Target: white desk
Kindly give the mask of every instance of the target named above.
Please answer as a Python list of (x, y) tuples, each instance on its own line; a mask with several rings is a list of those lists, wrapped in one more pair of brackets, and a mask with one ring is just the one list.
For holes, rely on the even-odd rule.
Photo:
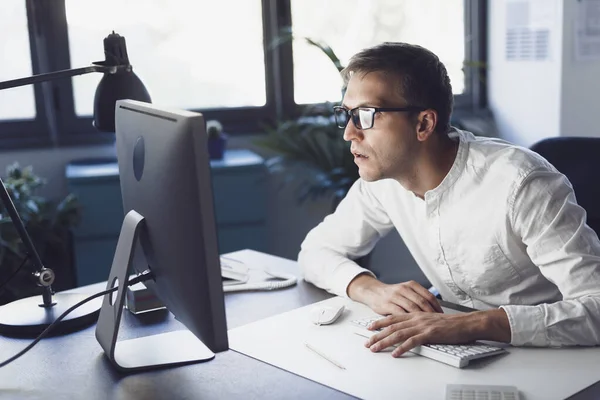
[[(95, 325), (72, 334), (44, 339), (22, 358), (0, 370), (0, 399), (42, 399), (51, 398), (72, 400), (87, 399), (91, 400), (118, 399), (138, 400), (185, 399), (308, 399), (345, 400), (351, 397), (341, 392), (234, 351), (219, 352), (213, 361), (183, 367), (152, 371), (128, 376), (117, 374), (107, 360), (94, 335)], [(236, 328), (286, 313), (331, 297), (323, 291), (301, 280), (297, 286), (277, 291), (227, 293), (225, 297), (228, 327), (233, 328), (231, 332), (232, 346), (237, 334)], [(182, 325), (165, 311), (137, 316), (125, 312), (120, 333), (124, 339), (182, 329)], [(228, 254), (257, 266), (269, 266), (282, 272), (297, 274), (298, 268), (295, 262), (249, 250)], [(450, 382), (462, 382), (464, 377), (478, 381), (479, 376), (485, 376), (489, 371), (486, 366), (478, 370), (460, 371), (439, 363), (438, 367)], [(14, 339), (0, 336), (0, 360), (4, 360), (21, 350), (30, 343), (31, 339)], [(565, 378), (555, 380), (543, 379), (530, 366), (522, 365), (523, 374), (533, 374), (540, 387), (533, 390), (533, 397), (527, 397), (523, 400), (541, 396), (549, 387), (560, 386)], [(600, 396), (600, 382), (569, 400), (598, 400)], [(552, 352), (548, 352), (550, 365), (555, 366), (554, 376), (562, 376), (560, 371), (569, 370), (570, 366), (556, 365)], [(76, 289), (87, 294), (105, 289), (105, 283)], [(367, 383), (373, 375), (372, 370), (359, 375), (359, 382)], [(389, 355), (380, 354), (382, 362), (391, 362)], [(588, 383), (577, 382), (578, 387), (583, 389)], [(360, 337), (357, 344), (361, 351), (363, 341)], [(325, 362), (315, 357), (313, 363)], [(504, 360), (514, 359), (511, 353)], [(420, 359), (418, 363), (427, 364), (425, 359)], [(402, 393), (398, 392), (397, 398), (403, 398)], [(590, 366), (598, 369), (597, 362)], [(600, 379), (600, 370), (595, 378)], [(444, 399), (440, 394), (436, 399)]]
[[(477, 384), (514, 385), (519, 389), (523, 398), (529, 400), (565, 399), (600, 379), (600, 347), (551, 349), (543, 348), (508, 348), (509, 354), (495, 357), (473, 363), (465, 369), (460, 369), (422, 357), (410, 354), (396, 360), (387, 352), (373, 353), (364, 347), (365, 338), (354, 334), (357, 329), (349, 322), (353, 319), (366, 317), (373, 314), (366, 306), (341, 297), (324, 300), (325, 303), (342, 303), (346, 305), (346, 312), (335, 324), (327, 326), (316, 326), (310, 322), (309, 314), (314, 305), (309, 305), (230, 330), (229, 334), (230, 348), (254, 358), (360, 398), (373, 399), (439, 399), (444, 397), (446, 384)], [(258, 259), (248, 260), (249, 263), (262, 263), (265, 267), (282, 268), (282, 259), (271, 259), (263, 256)], [(346, 368), (340, 369), (307, 349), (305, 343), (312, 345)], [(291, 269), (294, 262), (286, 261)]]

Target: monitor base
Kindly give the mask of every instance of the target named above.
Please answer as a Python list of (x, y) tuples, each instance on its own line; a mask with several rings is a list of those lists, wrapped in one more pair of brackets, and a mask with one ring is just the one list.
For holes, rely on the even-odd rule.
[[(43, 300), (41, 295), (25, 298), (0, 306), (0, 335), (15, 337), (36, 337), (69, 308), (90, 296), (86, 294), (70, 293), (57, 293), (52, 296), (53, 306), (49, 307), (42, 306)], [(50, 335), (67, 334), (88, 327), (97, 321), (102, 303), (101, 299), (95, 299), (74, 310), (53, 328)]]
[(118, 335), (125, 299), (129, 272), (140, 230), (144, 228), (144, 217), (132, 209), (126, 214), (119, 238), (107, 285), (107, 289), (118, 287), (117, 291), (104, 296), (102, 307), (96, 328), (96, 337), (110, 361), (118, 371), (127, 373), (160, 368), (171, 367), (211, 360), (216, 355), (188, 330), (177, 331), (126, 340), (118, 340)]
[(187, 330), (180, 330), (149, 336), (126, 340), (118, 341), (116, 346), (114, 363), (121, 372), (132, 372), (152, 369), (164, 367), (172, 367), (212, 360), (216, 355), (198, 339), (194, 334)]

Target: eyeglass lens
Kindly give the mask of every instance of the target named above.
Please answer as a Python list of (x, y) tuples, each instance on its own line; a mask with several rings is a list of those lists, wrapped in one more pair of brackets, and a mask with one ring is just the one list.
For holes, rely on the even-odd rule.
[[(368, 109), (358, 109), (353, 111), (353, 121), (358, 129), (368, 129), (372, 127), (373, 115), (372, 110)], [(358, 114), (358, 118), (355, 117), (356, 113)]]
[(337, 126), (340, 128), (345, 128), (348, 122), (348, 112), (346, 109), (339, 107), (341, 108), (334, 108), (334, 114)]
[(373, 119), (373, 110), (366, 108), (359, 108), (351, 110), (347, 110), (343, 108), (336, 108), (334, 112), (335, 117), (337, 125), (341, 128), (345, 128), (348, 122), (350, 113), (352, 117), (352, 121), (357, 129), (368, 129), (372, 127)]

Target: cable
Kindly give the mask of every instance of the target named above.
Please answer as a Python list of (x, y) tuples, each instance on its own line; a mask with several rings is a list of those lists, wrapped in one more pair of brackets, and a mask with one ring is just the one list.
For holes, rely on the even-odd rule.
[(5, 285), (7, 285), (14, 277), (25, 264), (29, 257), (26, 255), (23, 259), (20, 265), (12, 274), (6, 281), (1, 284), (0, 285), (0, 292), (4, 289)]
[[(21, 351), (7, 360), (0, 363), (0, 369), (19, 358), (36, 345), (39, 341), (45, 337), (55, 328), (58, 323), (74, 310), (86, 303), (94, 299), (111, 293), (119, 289), (119, 285), (112, 288), (95, 294), (79, 302), (67, 310), (54, 321), (31, 343)], [(130, 286), (140, 282), (143, 282), (153, 278), (153, 273), (146, 271), (133, 279), (129, 280), (126, 286)]]

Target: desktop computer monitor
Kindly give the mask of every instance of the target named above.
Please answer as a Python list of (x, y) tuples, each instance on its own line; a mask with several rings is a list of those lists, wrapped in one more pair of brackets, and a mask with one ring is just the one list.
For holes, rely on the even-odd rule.
[[(215, 357), (213, 353), (228, 349), (226, 319), (214, 212), (210, 165), (204, 119), (201, 114), (182, 110), (170, 110), (139, 101), (121, 100), (116, 102), (116, 144), (125, 220), (120, 235), (108, 284), (110, 288), (127, 280), (127, 274), (149, 269), (153, 278), (144, 284), (159, 297), (173, 315), (190, 330), (137, 339), (117, 342), (118, 325), (123, 306), (124, 285), (120, 285), (117, 295), (105, 297), (96, 331), (96, 335), (107, 355), (120, 370), (132, 370), (207, 360)], [(140, 257), (139, 248), (144, 254)]]

